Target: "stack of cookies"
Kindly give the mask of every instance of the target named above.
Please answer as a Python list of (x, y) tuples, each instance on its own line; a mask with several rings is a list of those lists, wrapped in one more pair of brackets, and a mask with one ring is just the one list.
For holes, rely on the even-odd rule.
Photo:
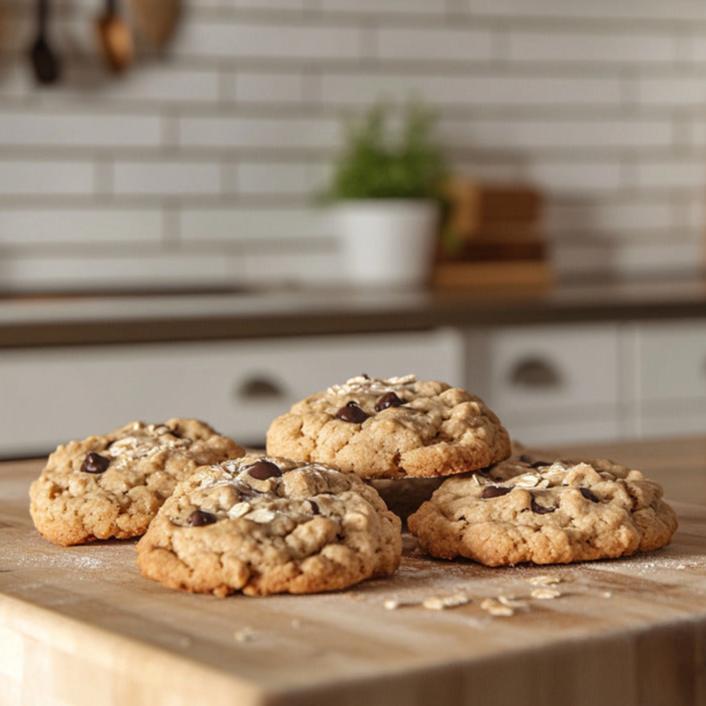
[(173, 588), (224, 596), (237, 591), (250, 595), (315, 592), (345, 588), (368, 578), (392, 575), (401, 558), (401, 515), (421, 546), (430, 556), (448, 559), (463, 557), (494, 567), (526, 562), (545, 564), (618, 557), (666, 545), (677, 527), (674, 512), (662, 499), (662, 488), (638, 472), (607, 461), (546, 461), (527, 456), (512, 458), (510, 437), (496, 415), (480, 399), (462, 389), (434, 381), (418, 381), (413, 375), (380, 380), (363, 375), (304, 399), (272, 422), (267, 434), (267, 455), (247, 455), (239, 445), (197, 420), (172, 419), (160, 425), (135, 422), (110, 433), (59, 446), (31, 488), (31, 513), (38, 531), (49, 540), (63, 546), (113, 538), (143, 537), (136, 546), (141, 574)]

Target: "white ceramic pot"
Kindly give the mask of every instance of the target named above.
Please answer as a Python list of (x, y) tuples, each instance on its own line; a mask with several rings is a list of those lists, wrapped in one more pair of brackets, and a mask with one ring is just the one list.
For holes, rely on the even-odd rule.
[(408, 200), (378, 199), (373, 200), (345, 201), (336, 207), (335, 222), (341, 244), (342, 254), (350, 282), (357, 285), (399, 287), (416, 287), (424, 285), (429, 278), (433, 261), (439, 215), (438, 204), (431, 200)]

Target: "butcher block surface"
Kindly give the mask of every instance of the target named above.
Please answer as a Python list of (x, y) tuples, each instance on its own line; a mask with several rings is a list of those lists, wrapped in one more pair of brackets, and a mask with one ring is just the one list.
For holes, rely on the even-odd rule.
[[(639, 457), (673, 495), (681, 524), (673, 542), (664, 550), (631, 558), (567, 566), (490, 569), (468, 562), (431, 561), (420, 556), (411, 537), (405, 540), (405, 557), (395, 578), (374, 580), (337, 594), (256, 598), (236, 596), (225, 599), (173, 592), (138, 575), (133, 541), (112, 542), (65, 549), (49, 545), (34, 532), (28, 513), (27, 488), (42, 466), (36, 461), (0, 464), (0, 705), (44, 706), (151, 705), (247, 706), (255, 704), (339, 705), (343, 706), (480, 704), (664, 706), (706, 703), (706, 439), (631, 445), (600, 450), (626, 462)], [(483, 597), (512, 596), (528, 604), (510, 616), (493, 616), (479, 608)], [(558, 576), (560, 596), (547, 600), (532, 599), (530, 577)], [(470, 604), (439, 611), (417, 605), (426, 598), (461, 593), (471, 596)], [(385, 601), (398, 600), (398, 609), (386, 609)], [(670, 448), (676, 461), (668, 463)]]

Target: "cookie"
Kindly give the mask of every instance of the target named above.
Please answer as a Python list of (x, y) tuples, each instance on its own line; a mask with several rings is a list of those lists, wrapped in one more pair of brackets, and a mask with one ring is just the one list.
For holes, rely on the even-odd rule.
[(139, 568), (142, 574), (171, 588), (214, 594), (221, 597), (237, 591), (252, 596), (278, 593), (310, 593), (342, 589), (368, 578), (393, 574), (399, 564), (401, 552), (400, 521), (385, 505), (376, 491), (355, 475), (317, 464), (299, 463), (276, 457), (249, 456), (204, 468), (178, 485), (173, 495), (165, 503), (137, 546)]
[(433, 477), (450, 475), (479, 469), (510, 456), (510, 438), (496, 415), (476, 396), (442, 382), (417, 380), (412, 374), (404, 377), (381, 379), (359, 376), (296, 403), (289, 412), (274, 420), (267, 433), (267, 452), (301, 461), (326, 463), (342, 469), (352, 471), (365, 478)]
[(137, 421), (104, 435), (95, 436), (61, 445), (49, 456), (46, 466), (30, 490), (30, 510), (35, 526), (44, 537), (54, 543), (67, 546), (89, 542), (96, 539), (127, 538), (142, 535), (164, 501), (172, 492), (177, 482), (185, 478), (200, 466), (242, 456), (245, 452), (232, 440), (218, 434), (204, 422), (188, 419), (172, 419), (162, 424), (148, 424)]
[(642, 473), (606, 460), (575, 461), (563, 460), (549, 462), (523, 456), (497, 465), (481, 473), (447, 479), (434, 494), (408, 521), (408, 526), (426, 552), (435, 557), (451, 559), (459, 556), (469, 558), (489, 566), (498, 566), (529, 562), (537, 564), (564, 563), (626, 556), (636, 552), (653, 550), (668, 544), (677, 527), (676, 513), (662, 499), (663, 491), (660, 485), (644, 477)]

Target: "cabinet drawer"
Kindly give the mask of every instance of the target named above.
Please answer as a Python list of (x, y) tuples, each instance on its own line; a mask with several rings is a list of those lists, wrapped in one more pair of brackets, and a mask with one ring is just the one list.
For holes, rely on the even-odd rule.
[(617, 326), (560, 326), (509, 328), (491, 332), (486, 342), (488, 363), (488, 384), (486, 388), (488, 399), (499, 414), (532, 422), (533, 418), (549, 412), (555, 416), (565, 410), (584, 410), (617, 406), (619, 393), (618, 386), (619, 343)]
[(706, 399), (706, 324), (702, 321), (681, 321), (677, 322), (648, 324), (640, 326), (637, 330), (636, 342), (637, 350), (637, 387), (639, 399), (643, 402), (677, 400), (695, 400)]
[(462, 342), (456, 333), (447, 330), (425, 333), (267, 340), (197, 344), (171, 344), (4, 351), (0, 353), (0, 393), (5, 403), (0, 407), (0, 455), (42, 453), (60, 441), (102, 432), (132, 419), (160, 420), (173, 416), (200, 417), (244, 444), (262, 444), (269, 422), (299, 398), (363, 372), (382, 377), (410, 372), (459, 384), (463, 382)]

